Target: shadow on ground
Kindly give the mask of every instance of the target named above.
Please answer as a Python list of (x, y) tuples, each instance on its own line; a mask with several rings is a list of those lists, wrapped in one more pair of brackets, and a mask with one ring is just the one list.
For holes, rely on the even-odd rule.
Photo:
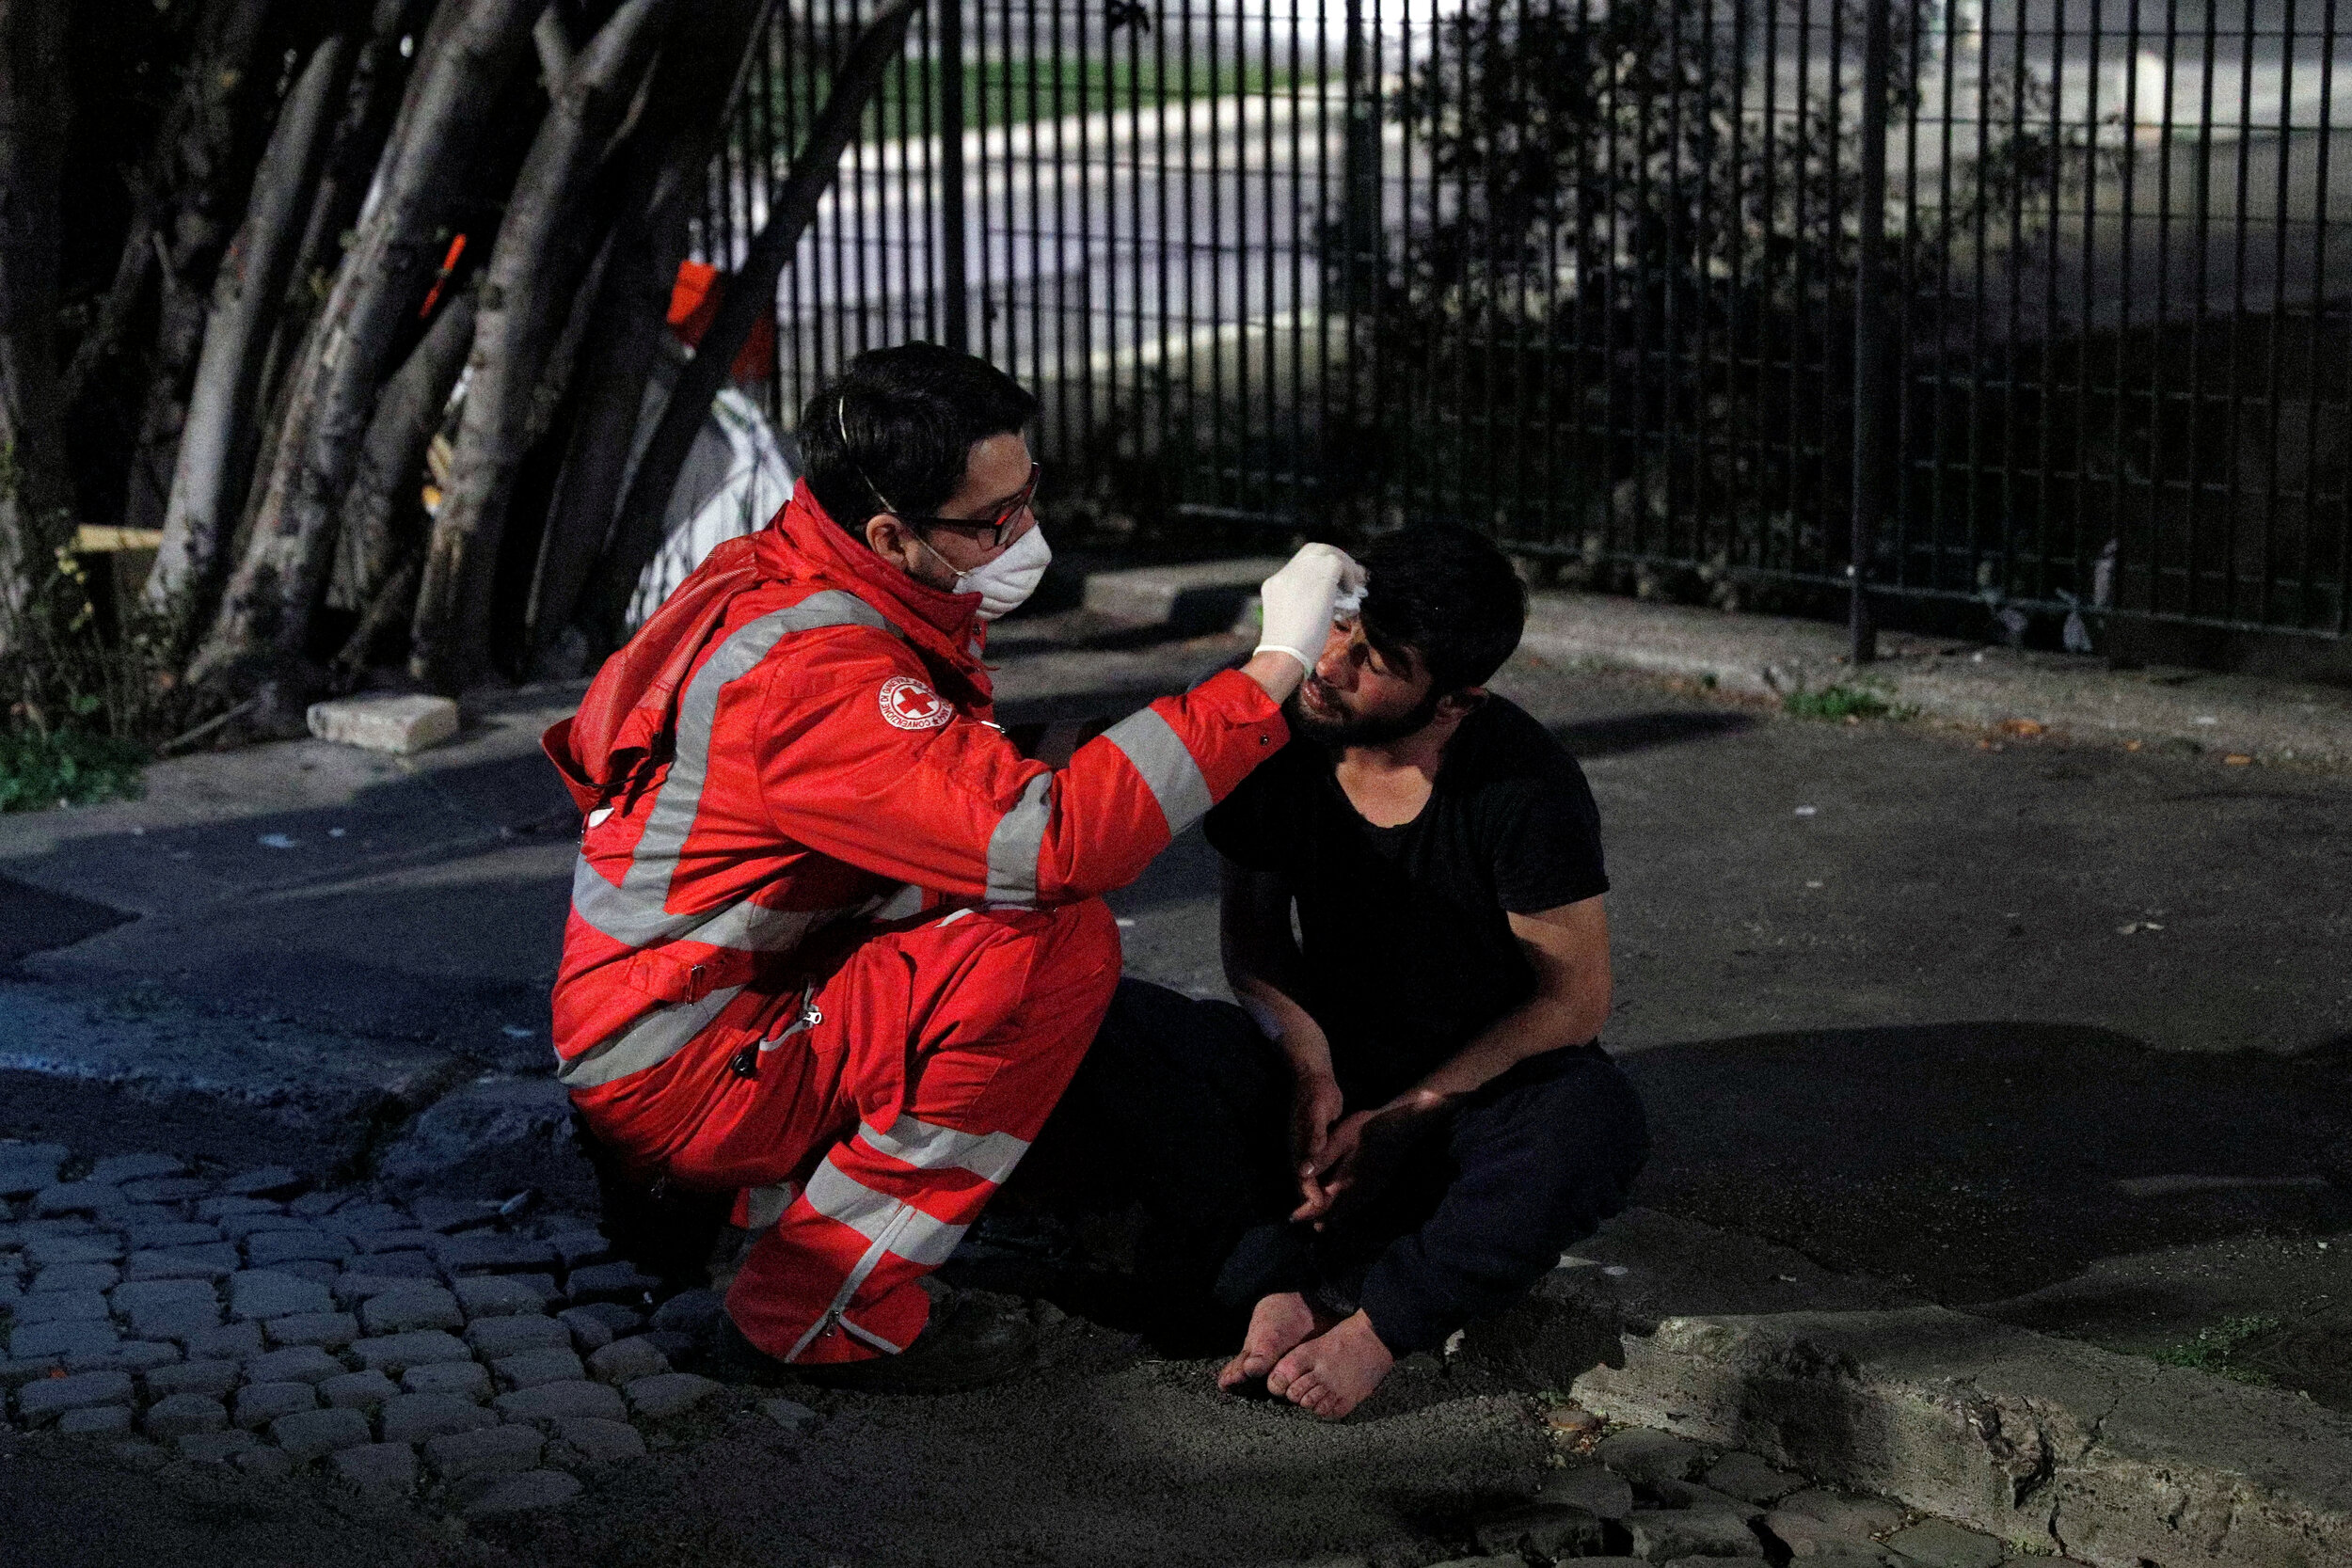
[[(2320, 1176), (2329, 1145), (2352, 1130), (2352, 1052), (2288, 1057), (2162, 1053), (2112, 1030), (2056, 1023), (1972, 1022), (1763, 1035), (1655, 1049), (1626, 1059), (1651, 1116), (1655, 1148), (1637, 1201), (1794, 1246), (1831, 1268), (1905, 1283), (1949, 1306), (2013, 1297), (2075, 1276), (2098, 1259), (2245, 1235), (2322, 1235), (2352, 1227), (2352, 1194)], [(2155, 1177), (2245, 1178), (2280, 1184), (2174, 1188), (2137, 1196), (2118, 1182)]]

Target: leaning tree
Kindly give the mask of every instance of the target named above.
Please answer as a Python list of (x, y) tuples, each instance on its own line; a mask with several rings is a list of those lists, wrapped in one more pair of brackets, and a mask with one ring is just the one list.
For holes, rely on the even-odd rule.
[[(429, 689), (454, 693), (494, 673), (530, 674), (613, 644), (629, 587), (658, 546), (668, 497), (725, 369), (774, 298), (775, 285), (904, 39), (919, 0), (871, 0), (826, 71), (831, 84), (702, 342), (641, 438), (672, 286), (757, 49), (783, 47), (767, 0), (0, 0), (0, 649), (17, 713), (41, 722), (44, 668), (91, 617), (43, 588), (87, 524), (161, 534), (135, 611), (107, 635), (135, 642), (175, 722), (230, 713), (261, 734), (291, 728), (311, 696), (350, 687), (405, 647), (408, 674)], [(421, 501), (430, 453), (438, 504)]]

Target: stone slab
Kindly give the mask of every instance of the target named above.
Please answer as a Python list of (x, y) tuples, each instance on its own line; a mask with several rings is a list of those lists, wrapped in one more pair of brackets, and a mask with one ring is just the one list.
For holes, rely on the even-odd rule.
[(282, 1451), (297, 1462), (306, 1462), (337, 1450), (369, 1445), (373, 1437), (366, 1414), (352, 1408), (326, 1408), (289, 1415), (273, 1422), (270, 1431)]
[(642, 1435), (632, 1427), (617, 1418), (585, 1417), (559, 1418), (553, 1423), (559, 1443), (566, 1446), (579, 1464), (603, 1465), (645, 1455), (646, 1448)]
[(119, 1335), (110, 1322), (63, 1321), (15, 1327), (12, 1331), (8, 1347), (13, 1357), (68, 1356), (101, 1352), (119, 1342)]
[(508, 1389), (525, 1389), (542, 1385), (584, 1380), (587, 1372), (579, 1358), (567, 1348), (549, 1347), (532, 1350), (497, 1359), (492, 1363), (492, 1370), (501, 1386)]
[(182, 1362), (151, 1369), (143, 1376), (150, 1396), (158, 1400), (183, 1394), (225, 1396), (243, 1381), (243, 1370), (237, 1361), (226, 1359), (205, 1359)]
[(311, 734), (322, 740), (395, 755), (412, 755), (453, 738), (460, 727), (458, 705), (449, 698), (417, 694), (413, 695), (368, 695), (317, 702), (308, 707), (305, 720)]
[(628, 1404), (637, 1415), (654, 1419), (662, 1419), (690, 1411), (719, 1390), (720, 1384), (691, 1373), (671, 1372), (635, 1379), (625, 1386)]
[(460, 1307), (458, 1297), (441, 1286), (413, 1281), (400, 1288), (370, 1295), (359, 1307), (359, 1319), (371, 1335), (394, 1334), (421, 1329), (459, 1329), (465, 1325), (466, 1314)]
[(550, 1382), (501, 1394), (493, 1403), (508, 1420), (597, 1418), (619, 1421), (627, 1415), (621, 1392), (608, 1385), (584, 1381)]
[(457, 1394), (479, 1402), (488, 1396), (491, 1383), (489, 1369), (472, 1360), (437, 1362), (409, 1367), (402, 1375), (401, 1385), (407, 1392)]
[(421, 1442), (437, 1435), (498, 1425), (498, 1415), (460, 1395), (442, 1393), (405, 1394), (385, 1403), (381, 1413), (382, 1436), (386, 1441)]
[(248, 1270), (230, 1276), (230, 1314), (238, 1321), (253, 1321), (330, 1311), (333, 1305), (330, 1291), (324, 1286), (275, 1270)]
[(256, 1383), (281, 1382), (302, 1382), (315, 1385), (345, 1373), (346, 1370), (341, 1361), (315, 1345), (305, 1345), (271, 1352), (253, 1358), (245, 1369), (246, 1379)]
[(535, 1315), (484, 1318), (469, 1324), (464, 1338), (485, 1356), (494, 1360), (535, 1349), (568, 1350), (572, 1341), (569, 1328), (555, 1320)]
[(21, 1386), (16, 1393), (18, 1413), (29, 1421), (38, 1421), (72, 1409), (130, 1402), (133, 1391), (130, 1376), (117, 1370), (36, 1380)]
[(359, 1360), (361, 1367), (394, 1371), (434, 1362), (470, 1361), (473, 1354), (465, 1342), (443, 1330), (421, 1330), (404, 1334), (359, 1338), (348, 1347), (350, 1353)]
[(600, 1381), (620, 1385), (669, 1371), (671, 1368), (668, 1357), (657, 1347), (642, 1336), (633, 1336), (614, 1342), (592, 1353), (587, 1359), (588, 1370)]
[(146, 1410), (142, 1423), (149, 1436), (158, 1441), (169, 1441), (184, 1434), (222, 1431), (228, 1424), (228, 1411), (219, 1399), (191, 1392), (173, 1395), (157, 1401)]
[(359, 1321), (353, 1313), (322, 1311), (269, 1319), (262, 1324), (266, 1338), (273, 1344), (284, 1346), (302, 1345), (339, 1348), (349, 1345), (361, 1335)]
[(542, 1313), (548, 1299), (543, 1291), (516, 1275), (486, 1274), (464, 1276), (453, 1282), (454, 1299), (469, 1318)]
[(428, 1439), (423, 1446), (424, 1457), (437, 1474), (453, 1482), (479, 1475), (520, 1473), (537, 1467), (546, 1443), (537, 1429), (527, 1425), (504, 1425), (447, 1433)]
[(322, 1380), (318, 1386), (322, 1397), (330, 1406), (367, 1409), (375, 1408), (397, 1397), (401, 1388), (381, 1371), (370, 1370), (357, 1372), (345, 1372)]
[(250, 1430), (261, 1429), (282, 1417), (317, 1408), (318, 1397), (312, 1384), (299, 1382), (250, 1384), (236, 1392), (233, 1416), (237, 1426)]
[(260, 1323), (239, 1323), (219, 1325), (184, 1336), (183, 1342), (188, 1358), (248, 1358), (263, 1351), (263, 1338)]
[(233, 1243), (222, 1243), (149, 1249), (133, 1253), (125, 1262), (125, 1279), (133, 1282), (186, 1278), (213, 1280), (228, 1277), (241, 1267), (242, 1260)]
[(57, 1418), (57, 1431), (68, 1435), (127, 1434), (133, 1428), (134, 1415), (129, 1405), (108, 1405), (67, 1411)]

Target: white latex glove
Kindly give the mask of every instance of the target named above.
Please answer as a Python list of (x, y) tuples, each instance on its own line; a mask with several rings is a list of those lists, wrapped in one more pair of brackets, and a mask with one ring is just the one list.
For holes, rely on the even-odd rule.
[(1274, 651), (1291, 655), (1311, 673), (1331, 630), (1336, 606), (1349, 594), (1359, 604), (1367, 581), (1365, 569), (1334, 546), (1310, 543), (1262, 584), (1263, 630), (1256, 653)]

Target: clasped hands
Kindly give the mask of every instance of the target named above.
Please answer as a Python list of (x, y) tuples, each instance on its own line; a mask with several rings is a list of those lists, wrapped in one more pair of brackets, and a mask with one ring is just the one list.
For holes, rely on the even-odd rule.
[(1291, 1148), (1302, 1201), (1289, 1217), (1295, 1222), (1312, 1222), (1319, 1230), (1346, 1204), (1363, 1201), (1384, 1185), (1420, 1121), (1447, 1103), (1444, 1095), (1418, 1088), (1376, 1107), (1346, 1114), (1341, 1088), (1333, 1079), (1320, 1078), (1300, 1084), (1293, 1092)]

